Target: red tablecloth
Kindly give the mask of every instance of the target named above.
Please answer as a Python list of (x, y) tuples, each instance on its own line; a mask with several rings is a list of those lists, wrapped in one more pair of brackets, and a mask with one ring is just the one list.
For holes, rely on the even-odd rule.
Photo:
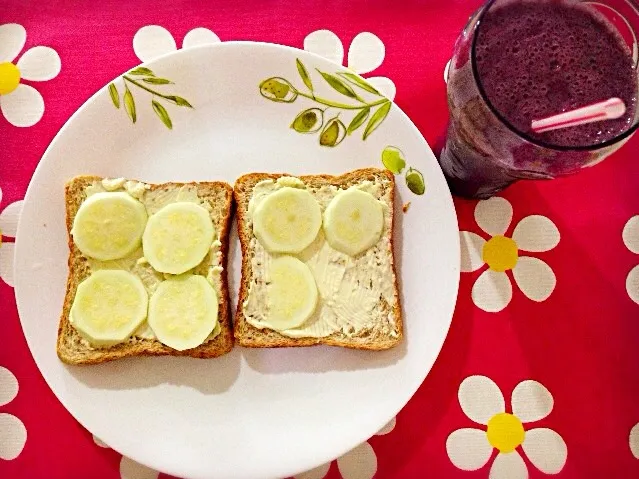
[[(439, 477), (513, 479), (557, 474), (561, 477), (626, 478), (639, 475), (639, 141), (636, 137), (610, 159), (569, 179), (515, 184), (498, 198), (484, 202), (456, 200), (464, 254), (460, 294), (450, 333), (432, 371), (412, 400), (385, 430), (337, 461), (300, 477), (353, 479)], [(442, 73), (456, 37), (479, 1), (291, 1), (235, 2), (228, 0), (190, 2), (173, 0), (80, 2), (68, 0), (48, 2), (5, 0), (0, 9), (0, 231), (0, 478), (154, 478), (157, 474), (98, 444), (59, 403), (40, 376), (22, 335), (11, 284), (15, 223), (28, 182), (44, 150), (69, 116), (102, 86), (116, 76), (158, 53), (203, 41), (258, 40), (317, 50), (335, 58), (342, 43), (345, 63), (369, 76), (388, 77), (376, 80), (389, 93), (396, 87), (396, 102), (413, 119), (432, 146), (442, 137), (448, 115)], [(514, 240), (518, 251), (515, 268), (499, 274), (504, 248), (511, 247)], [(16, 67), (21, 76), (16, 89)]]

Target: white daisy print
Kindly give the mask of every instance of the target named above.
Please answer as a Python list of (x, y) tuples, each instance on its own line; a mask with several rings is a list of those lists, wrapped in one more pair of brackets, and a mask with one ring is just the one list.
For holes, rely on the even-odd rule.
[[(27, 437), (27, 432), (26, 428), (20, 419), (11, 414), (0, 412), (0, 460), (12, 460), (18, 457), (22, 451), (25, 445)], [(7, 368), (0, 366), (0, 407), (9, 403), (18, 395), (19, 385), (17, 378)]]
[[(133, 49), (138, 58), (143, 62), (148, 62), (168, 53), (176, 51), (177, 49), (176, 41), (168, 30), (160, 26), (154, 25), (148, 25), (139, 29), (134, 36), (133, 41)], [(220, 42), (219, 37), (209, 29), (198, 27), (188, 32), (183, 40), (182, 45), (183, 49), (206, 44), (212, 44)]]
[[(374, 450), (370, 444), (366, 441), (337, 459), (336, 463), (342, 479), (372, 479), (377, 470), (377, 458)], [(331, 464), (330, 462), (319, 466), (309, 471), (296, 475), (293, 479), (322, 479), (328, 474)], [(397, 420), (394, 418), (374, 435), (385, 435), (391, 432), (394, 428)]]
[(560, 234), (556, 226), (549, 218), (539, 215), (533, 215), (523, 218), (515, 227), (511, 238), (505, 235), (511, 223), (513, 212), (511, 204), (505, 198), (495, 197), (490, 199), (479, 201), (474, 212), (475, 221), (488, 238), (472, 232), (460, 231), (461, 253), (461, 272), (474, 272), (487, 265), (487, 269), (479, 276), (472, 289), (472, 297), (474, 304), (486, 312), (499, 312), (507, 306), (512, 298), (512, 286), (508, 271), (512, 272), (513, 279), (526, 297), (537, 302), (545, 301), (551, 294), (556, 285), (556, 277), (550, 266), (536, 257), (521, 255), (521, 251), (537, 253), (551, 250), (559, 243)]
[[(622, 235), (624, 243), (629, 250), (634, 253), (639, 254), (639, 214), (630, 219), (625, 226)], [(639, 265), (637, 265), (629, 272), (626, 281), (626, 289), (630, 298), (636, 303), (639, 304)]]
[(92, 435), (93, 440), (95, 444), (102, 448), (106, 448), (107, 449), (111, 447), (106, 444), (106, 443), (96, 436), (94, 435)]
[(465, 428), (456, 430), (449, 435), (446, 442), (447, 453), (452, 463), (461, 470), (473, 471), (484, 467), (490, 460), (495, 449), (497, 454), (491, 466), (489, 475), (490, 479), (526, 479), (528, 475), (527, 467), (520, 453), (521, 449), (535, 468), (546, 474), (557, 474), (563, 469), (567, 458), (567, 447), (563, 439), (557, 432), (547, 428), (538, 428), (526, 429), (523, 425), (546, 418), (552, 410), (554, 402), (552, 395), (541, 383), (529, 379), (518, 384), (513, 391), (511, 399), (511, 412), (506, 412), (504, 398), (498, 386), (490, 379), (484, 376), (470, 376), (461, 383), (458, 393), (459, 403), (467, 417), (486, 428)]
[[(119, 467), (121, 479), (157, 479), (159, 476), (159, 472), (155, 470), (134, 461), (128, 457), (122, 456), (120, 460), (120, 465)], [(109, 446), (96, 436), (93, 434), (93, 440), (100, 448), (109, 448)]]
[[(368, 32), (361, 32), (353, 40), (348, 51), (347, 67), (360, 75), (373, 71), (381, 65), (385, 56), (385, 46), (381, 39), (372, 33)], [(311, 33), (304, 39), (304, 50), (320, 55), (341, 65), (344, 58), (344, 47), (336, 34), (329, 30), (319, 30)], [(366, 79), (370, 84), (388, 99), (393, 100), (396, 93), (396, 87), (390, 78), (378, 76)]]
[(637, 459), (639, 459), (639, 422), (630, 430), (629, 443), (630, 449), (633, 456)]
[[(0, 210), (0, 279), (10, 286), (13, 286), (14, 243), (6, 241), (7, 239), (15, 237), (17, 226), (19, 216), (22, 210), (23, 200), (8, 205), (4, 210)], [(0, 206), (2, 203), (2, 190), (0, 190)]]
[(121, 479), (157, 479), (159, 476), (159, 472), (145, 466), (123, 456), (120, 462), (120, 473)]
[(54, 49), (44, 46), (36, 46), (27, 50), (19, 59), (15, 61), (25, 44), (27, 35), (25, 28), (21, 25), (13, 23), (0, 25), (0, 110), (8, 122), (17, 127), (29, 127), (34, 125), (42, 118), (44, 111), (44, 101), (40, 93), (32, 86), (21, 83), (21, 80), (38, 81), (45, 81), (53, 79), (60, 73), (61, 63), (58, 53)]

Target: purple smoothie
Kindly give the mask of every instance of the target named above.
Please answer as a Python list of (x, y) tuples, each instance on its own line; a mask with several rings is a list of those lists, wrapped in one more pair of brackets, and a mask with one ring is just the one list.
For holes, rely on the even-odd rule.
[[(447, 78), (447, 92), (450, 115), (446, 142), (438, 158), (452, 192), (465, 197), (488, 198), (519, 179), (550, 179), (574, 173), (600, 162), (619, 148), (639, 126), (637, 112), (637, 71), (630, 48), (614, 25), (623, 25), (629, 37), (639, 38), (639, 13), (633, 0), (597, 0), (613, 9), (624, 7), (612, 21), (585, 1), (569, 0), (490, 0), (472, 16), (456, 43)], [(626, 103), (627, 111), (623, 118), (538, 134), (531, 131), (532, 121), (605, 100), (617, 96)]]
[[(475, 45), (475, 59), (479, 81), (488, 99), (503, 118), (519, 131), (546, 144), (561, 146), (590, 146), (610, 140), (627, 130), (632, 125), (637, 101), (637, 82), (630, 48), (615, 28), (599, 13), (592, 8), (564, 1), (514, 2), (489, 10), (480, 22)], [(628, 107), (625, 116), (620, 119), (600, 122), (538, 134), (530, 130), (531, 121), (618, 96)]]

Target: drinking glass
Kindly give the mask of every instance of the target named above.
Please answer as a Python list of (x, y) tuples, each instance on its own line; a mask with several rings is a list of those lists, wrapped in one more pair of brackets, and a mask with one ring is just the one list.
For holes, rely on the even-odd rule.
[[(440, 163), (453, 193), (465, 197), (488, 198), (519, 179), (551, 179), (561, 175), (573, 174), (585, 167), (590, 167), (600, 162), (623, 145), (639, 127), (639, 106), (635, 110), (629, 128), (608, 141), (597, 144), (566, 146), (561, 146), (545, 143), (514, 127), (493, 105), (487, 95), (477, 68), (476, 53), (477, 37), (482, 28), (482, 20), (488, 12), (508, 4), (532, 0), (490, 0), (472, 15), (468, 23), (457, 40), (447, 74), (447, 92), (450, 117), (445, 145), (439, 157)], [(599, 11), (620, 34), (630, 48), (634, 69), (634, 81), (639, 82), (637, 74), (638, 58), (639, 6), (635, 0), (603, 0), (596, 2), (582, 2), (575, 0), (570, 3), (584, 4)]]

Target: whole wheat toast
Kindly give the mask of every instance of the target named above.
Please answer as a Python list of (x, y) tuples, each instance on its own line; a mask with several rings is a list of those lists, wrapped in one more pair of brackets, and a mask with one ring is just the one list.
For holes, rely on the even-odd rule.
[[(218, 297), (219, 305), (218, 318), (221, 330), (219, 335), (195, 348), (183, 351), (179, 351), (164, 345), (157, 340), (133, 337), (122, 343), (106, 348), (92, 348), (69, 322), (69, 316), (78, 285), (91, 274), (89, 261), (80, 251), (73, 241), (71, 234), (74, 219), (81, 204), (86, 198), (86, 188), (102, 178), (95, 176), (79, 176), (70, 180), (65, 187), (66, 223), (68, 235), (69, 255), (68, 263), (69, 273), (63, 309), (59, 324), (56, 349), (59, 358), (67, 364), (84, 365), (100, 363), (133, 356), (159, 356), (163, 355), (184, 356), (199, 358), (213, 358), (229, 352), (233, 346), (233, 342), (227, 274), (228, 238), (233, 206), (232, 189), (227, 183), (221, 182), (181, 183), (169, 183), (150, 185), (150, 191), (178, 188), (188, 185), (196, 186), (199, 197), (212, 205), (211, 218), (222, 245), (221, 250), (220, 264), (223, 268), (220, 278), (219, 290), (223, 293)], [(206, 276), (211, 259), (211, 251), (204, 260), (195, 268), (194, 273)]]
[(275, 180), (288, 174), (251, 173), (240, 177), (234, 185), (234, 194), (237, 210), (238, 235), (241, 243), (242, 259), (242, 275), (237, 308), (234, 324), (234, 336), (241, 346), (256, 348), (313, 346), (320, 344), (367, 350), (382, 350), (392, 348), (401, 342), (403, 335), (403, 325), (399, 300), (399, 292), (393, 257), (393, 244), (394, 176), (386, 170), (367, 168), (353, 171), (340, 176), (318, 175), (298, 176), (309, 189), (319, 188), (325, 185), (333, 185), (339, 188), (346, 188), (363, 183), (364, 181), (381, 182), (384, 188), (389, 188), (391, 224), (390, 230), (383, 233), (390, 235), (390, 248), (392, 276), (394, 284), (394, 302), (390, 304), (380, 299), (378, 306), (394, 318), (397, 335), (389, 335), (380, 328), (375, 328), (350, 336), (339, 331), (323, 338), (294, 338), (286, 336), (274, 330), (265, 328), (261, 329), (250, 324), (245, 317), (243, 304), (247, 300), (251, 283), (253, 278), (251, 240), (254, 236), (248, 212), (249, 204), (255, 185), (261, 181), (269, 179)]

